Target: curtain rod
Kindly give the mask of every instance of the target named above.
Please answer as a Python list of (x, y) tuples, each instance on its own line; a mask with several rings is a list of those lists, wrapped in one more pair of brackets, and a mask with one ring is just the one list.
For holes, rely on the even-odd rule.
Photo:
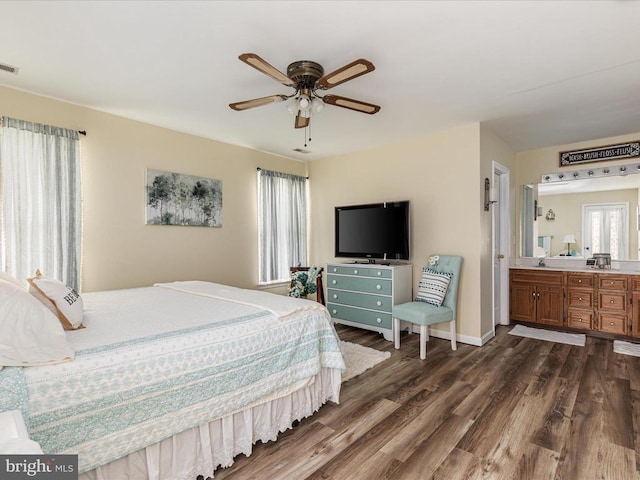
[[(257, 171), (261, 171), (262, 169), (261, 167), (257, 167)], [(303, 178), (309, 179), (309, 176), (307, 176)]]
[(86, 130), (79, 130), (78, 133), (84, 136), (88, 135), (87, 134)]

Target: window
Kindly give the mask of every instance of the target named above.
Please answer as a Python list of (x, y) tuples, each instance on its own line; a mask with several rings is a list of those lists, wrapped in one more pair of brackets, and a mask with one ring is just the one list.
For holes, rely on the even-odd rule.
[(259, 284), (265, 285), (273, 283), (289, 281), (289, 267), (307, 264), (307, 181), (305, 177), (264, 170), (258, 170), (258, 212)]
[(596, 253), (610, 253), (613, 260), (628, 260), (628, 204), (623, 203), (615, 204), (583, 204), (584, 246), (584, 255), (589, 257)]
[(78, 132), (70, 130), (3, 117), (0, 133), (0, 268), (22, 280), (34, 275), (36, 269), (40, 269), (45, 276), (56, 278), (79, 292), (81, 222), (79, 149)]

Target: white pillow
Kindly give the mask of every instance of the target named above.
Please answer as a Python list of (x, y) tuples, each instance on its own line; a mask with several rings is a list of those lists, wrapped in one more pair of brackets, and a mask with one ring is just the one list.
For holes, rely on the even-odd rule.
[(35, 276), (27, 279), (30, 285), (29, 292), (33, 295), (56, 315), (60, 321), (64, 329), (69, 330), (84, 328), (82, 324), (83, 318), (83, 300), (77, 292), (60, 281), (50, 278), (44, 277), (38, 269)]
[(24, 286), (18, 279), (11, 275), (5, 272), (1, 271), (0, 272), (0, 280), (7, 281), (15, 284), (16, 285), (22, 287), (20, 288), (25, 288), (25, 284)]
[(60, 323), (53, 314), (26, 290), (6, 281), (0, 281), (0, 366), (32, 366), (52, 364), (72, 360), (74, 353), (67, 341), (66, 335)]
[(427, 268), (423, 268), (423, 273), (418, 288), (418, 293), (415, 299), (417, 301), (425, 302), (439, 307), (443, 302), (447, 292), (448, 286), (453, 275), (452, 273), (434, 271)]

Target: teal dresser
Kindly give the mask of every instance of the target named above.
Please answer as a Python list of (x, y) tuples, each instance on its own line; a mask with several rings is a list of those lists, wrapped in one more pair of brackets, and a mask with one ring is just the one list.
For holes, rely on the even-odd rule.
[(375, 331), (382, 333), (385, 339), (389, 341), (393, 341), (392, 320), (392, 305), (412, 301), (412, 265), (396, 265), (388, 266), (373, 264), (345, 264), (337, 263), (327, 265), (327, 308), (335, 322), (343, 324)]

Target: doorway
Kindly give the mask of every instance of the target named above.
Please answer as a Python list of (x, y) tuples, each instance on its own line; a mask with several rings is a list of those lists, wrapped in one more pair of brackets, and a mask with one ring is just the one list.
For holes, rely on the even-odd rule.
[(509, 263), (510, 253), (509, 249), (510, 227), (509, 217), (510, 203), (510, 174), (509, 169), (493, 161), (493, 176), (494, 206), (492, 216), (493, 285), (493, 323), (494, 335), (496, 325), (509, 325)]

